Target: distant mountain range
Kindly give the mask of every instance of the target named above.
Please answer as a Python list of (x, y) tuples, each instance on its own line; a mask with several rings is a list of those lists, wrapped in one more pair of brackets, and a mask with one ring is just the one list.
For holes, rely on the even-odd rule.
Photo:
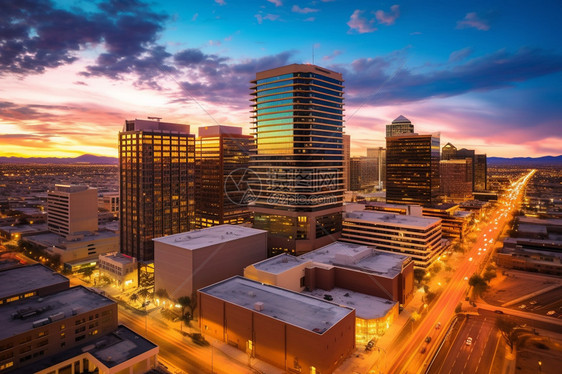
[(562, 167), (562, 155), (557, 156), (547, 156), (535, 158), (527, 157), (504, 158), (498, 157), (488, 157), (487, 159), (488, 165), (493, 166), (524, 166), (528, 167), (543, 166), (558, 166)]
[(107, 165), (118, 165), (119, 161), (118, 158), (92, 155), (88, 154), (85, 154), (80, 156), (71, 158), (45, 157), (47, 158), (35, 157), (26, 158), (22, 157), (0, 157), (0, 163), (23, 164), (84, 164)]
[[(85, 154), (74, 158), (60, 158), (52, 157), (46, 158), (34, 157), (30, 158), (16, 157), (0, 157), (0, 163), (25, 164), (84, 164), (107, 165), (119, 165), (118, 158)], [(535, 158), (527, 157), (506, 158), (498, 157), (488, 157), (487, 160), (489, 166), (524, 166), (528, 167), (539, 166), (562, 166), (562, 155), (558, 156), (547, 156)]]

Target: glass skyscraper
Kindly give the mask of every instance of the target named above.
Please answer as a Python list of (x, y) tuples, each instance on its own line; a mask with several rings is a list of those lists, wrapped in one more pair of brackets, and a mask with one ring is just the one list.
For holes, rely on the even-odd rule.
[(256, 144), (256, 151), (251, 160), (252, 176), (250, 186), (255, 198), (252, 207), (254, 214), (254, 227), (267, 230), (269, 234), (268, 245), (270, 254), (283, 253), (301, 254), (317, 248), (337, 239), (341, 230), (343, 194), (344, 190), (343, 171), (343, 79), (342, 74), (312, 65), (294, 64), (257, 73), (251, 89), (253, 105), (252, 113), (253, 127)]
[(121, 252), (134, 257), (141, 262), (151, 262), (154, 258), (154, 249), (153, 238), (184, 232), (190, 230), (190, 223), (193, 219), (194, 191), (194, 135), (190, 134), (188, 125), (135, 119), (131, 121), (126, 121), (123, 131), (119, 133), (120, 189), (120, 228)]

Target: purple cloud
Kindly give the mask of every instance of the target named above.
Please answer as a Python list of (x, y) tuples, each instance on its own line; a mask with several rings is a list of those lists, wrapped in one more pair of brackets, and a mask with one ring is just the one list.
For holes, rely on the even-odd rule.
[(262, 24), (263, 20), (267, 20), (274, 21), (278, 19), (279, 17), (279, 15), (271, 14), (267, 14), (264, 16), (263, 16), (260, 14), (256, 14), (255, 16), (259, 24)]
[(449, 58), (449, 62), (456, 62), (461, 61), (465, 59), (472, 54), (473, 50), (469, 47), (467, 47), (460, 50), (454, 51), (450, 54)]
[(350, 28), (349, 33), (355, 31), (360, 34), (373, 32), (377, 30), (373, 25), (376, 19), (373, 18), (369, 20), (361, 15), (365, 12), (358, 9), (353, 12), (347, 24)]
[(302, 8), (297, 5), (293, 5), (292, 9), (292, 12), (304, 14), (313, 13), (320, 11), (317, 9), (310, 8), (306, 7)]
[(392, 5), (389, 13), (386, 13), (382, 10), (377, 10), (375, 13), (376, 19), (381, 23), (386, 25), (390, 25), (394, 24), (396, 20), (400, 15), (400, 9), (399, 5)]
[(325, 61), (329, 61), (342, 54), (343, 52), (340, 50), (334, 50), (332, 54), (330, 55), (324, 56), (322, 59)]
[(280, 0), (266, 0), (269, 2), (273, 4), (277, 7), (279, 7), (283, 5), (282, 1)]
[(466, 14), (465, 18), (457, 22), (457, 29), (471, 28), (475, 28), (482, 31), (488, 31), (490, 28), (489, 20), (483, 19), (478, 16), (476, 12), (471, 12)]

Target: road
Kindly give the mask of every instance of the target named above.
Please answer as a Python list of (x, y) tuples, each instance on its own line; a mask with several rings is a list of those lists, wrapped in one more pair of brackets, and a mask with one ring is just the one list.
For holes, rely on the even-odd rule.
[[(451, 319), (459, 302), (465, 298), (468, 288), (468, 280), (473, 274), (478, 272), (485, 262), (485, 258), (490, 256), (495, 241), (499, 236), (505, 225), (510, 219), (514, 209), (520, 201), (526, 184), (537, 170), (533, 170), (513, 184), (499, 201), (495, 209), (488, 218), (488, 222), (480, 233), (472, 249), (469, 250), (464, 260), (460, 263), (457, 271), (452, 277), (450, 281), (418, 327), (403, 344), (396, 345), (387, 353), (389, 373), (417, 373), (425, 369), (425, 362), (434, 348), (435, 343), (443, 336), (442, 330), (436, 330), (435, 326), (438, 321), (444, 324)], [(427, 353), (420, 353), (422, 346), (426, 345), (424, 339), (428, 336), (432, 336), (432, 342), (426, 347)]]
[[(501, 338), (495, 326), (495, 316), (488, 317), (472, 316), (462, 326), (458, 332), (455, 340), (450, 344), (446, 350), (440, 351), (428, 373), (433, 374), (489, 374), (498, 344)], [(472, 338), (472, 343), (468, 346), (466, 342), (469, 337)]]

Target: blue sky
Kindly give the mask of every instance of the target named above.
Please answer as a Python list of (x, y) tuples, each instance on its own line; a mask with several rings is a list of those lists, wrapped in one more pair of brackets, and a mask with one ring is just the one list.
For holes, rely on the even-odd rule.
[(0, 47), (0, 153), (7, 155), (51, 156), (90, 153), (116, 156), (116, 135), (125, 119), (154, 115), (196, 127), (216, 123), (249, 127), (249, 83), (257, 71), (292, 63), (309, 63), (313, 63), (342, 72), (346, 83), (346, 131), (352, 135), (352, 153), (362, 155), (366, 147), (384, 145), (384, 125), (402, 113), (409, 118), (420, 132), (441, 132), (441, 144), (448, 142), (499, 157), (561, 155), (562, 54), (558, 23), (562, 5), (559, 1), (356, 1), (218, 0), (145, 2), (138, 0), (69, 1), (7, 0), (1, 3)]

